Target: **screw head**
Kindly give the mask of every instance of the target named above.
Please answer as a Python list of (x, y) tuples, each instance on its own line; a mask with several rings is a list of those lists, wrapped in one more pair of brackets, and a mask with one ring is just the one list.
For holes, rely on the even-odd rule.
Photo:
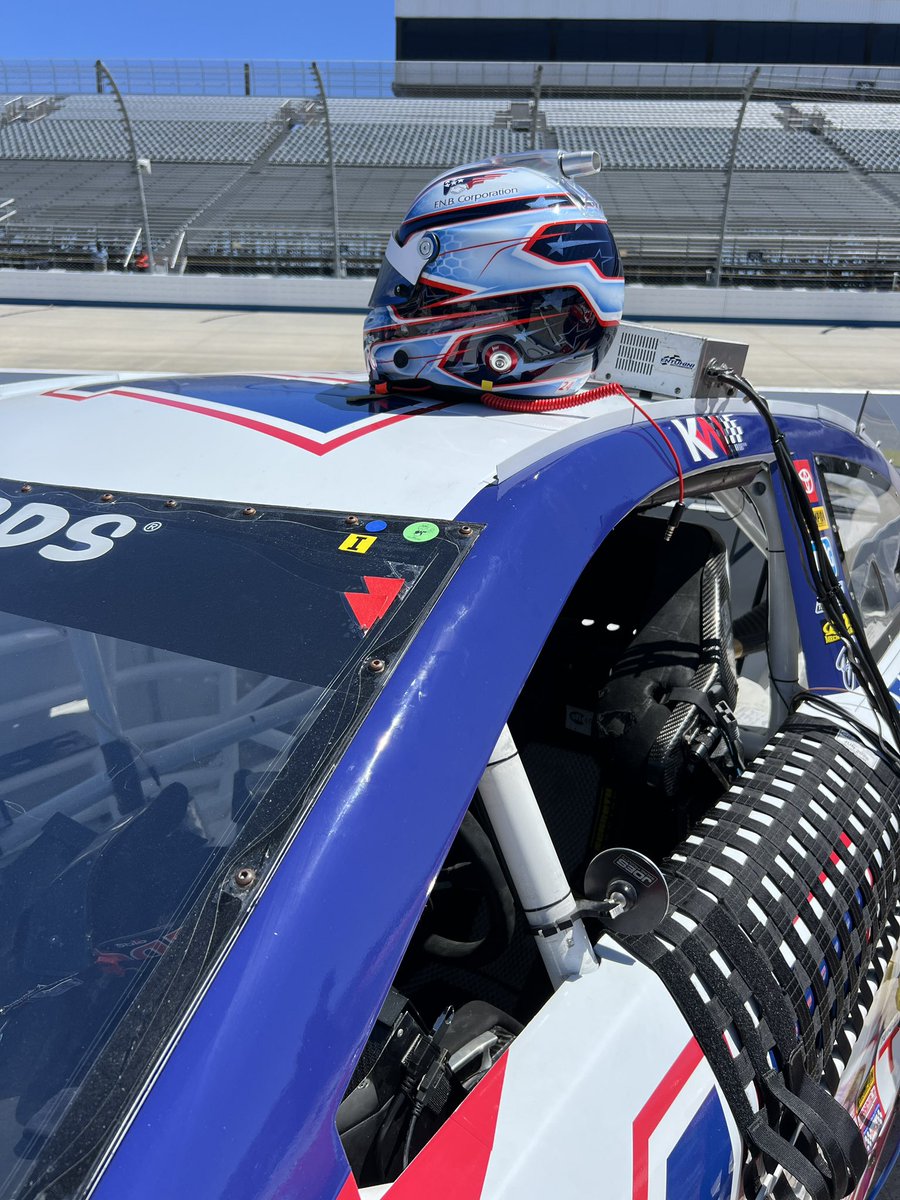
[(497, 343), (488, 347), (484, 353), (484, 360), (489, 369), (496, 374), (506, 374), (515, 369), (519, 361), (519, 357), (513, 348), (503, 343)]
[(100, 501), (104, 503), (110, 503), (114, 501), (114, 495), (111, 493), (105, 493), (100, 496)]
[(248, 867), (238, 869), (234, 876), (234, 882), (237, 887), (244, 889), (249, 887), (255, 882), (257, 875), (255, 869)]
[(377, 658), (372, 658), (367, 665), (371, 673), (378, 674), (383, 672), (385, 668), (385, 663), (383, 659)]
[(257, 515), (257, 510), (253, 507), (248, 506), (243, 509), (243, 515), (247, 517), (251, 517)]

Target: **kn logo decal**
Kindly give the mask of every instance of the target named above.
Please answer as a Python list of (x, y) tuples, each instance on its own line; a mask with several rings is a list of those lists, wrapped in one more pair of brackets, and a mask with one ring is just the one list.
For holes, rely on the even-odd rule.
[(43, 395), (82, 403), (111, 396), (198, 414), (269, 436), (320, 457), (359, 438), (419, 415), (448, 407), (447, 401), (424, 406), (405, 397), (372, 396), (370, 404), (358, 405), (359, 392), (365, 385), (357, 381), (292, 379), (284, 376), (250, 376), (242, 377), (196, 377), (186, 380), (148, 380), (136, 385), (83, 387), (79, 389), (46, 391)]
[(673, 420), (672, 424), (688, 451), (693, 462), (715, 461), (734, 456), (740, 450), (744, 448), (743, 428), (736, 419), (724, 414), (719, 416), (704, 416)]

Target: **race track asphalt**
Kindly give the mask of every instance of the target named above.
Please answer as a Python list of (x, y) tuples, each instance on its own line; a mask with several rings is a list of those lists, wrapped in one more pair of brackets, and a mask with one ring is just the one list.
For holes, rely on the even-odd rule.
[[(196, 372), (261, 370), (285, 372), (363, 370), (361, 314), (339, 314), (32, 305), (0, 305), (0, 367), (89, 371), (105, 369)], [(868, 388), (900, 391), (900, 328), (871, 327), (663, 322), (656, 323), (719, 339), (746, 342), (750, 348), (745, 371), (755, 384), (783, 387)]]

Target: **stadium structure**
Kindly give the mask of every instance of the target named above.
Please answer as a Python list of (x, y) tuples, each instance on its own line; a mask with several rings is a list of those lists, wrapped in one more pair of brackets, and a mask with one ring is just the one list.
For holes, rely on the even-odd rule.
[(900, 65), (900, 2), (893, 0), (669, 0), (663, 5), (652, 0), (555, 0), (551, 10), (544, 0), (456, 0), (450, 12), (442, 0), (395, 0), (397, 59), (450, 59), (623, 62), (770, 63), (872, 65)]
[[(94, 62), (0, 61), (0, 267), (124, 270), (139, 265), (148, 229), (157, 269), (189, 272), (374, 275), (386, 241), (417, 190), (442, 170), (499, 153), (547, 147), (599, 149), (604, 171), (588, 182), (608, 212), (632, 282), (900, 288), (900, 66), (798, 64), (505, 62), (400, 59), (387, 63), (114, 61), (107, 64), (122, 93), (121, 105)], [(146, 219), (139, 203), (138, 180), (146, 196)]]

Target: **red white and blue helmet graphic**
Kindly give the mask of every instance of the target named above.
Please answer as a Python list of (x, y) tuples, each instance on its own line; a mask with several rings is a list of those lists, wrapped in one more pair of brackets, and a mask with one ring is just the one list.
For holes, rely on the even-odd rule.
[(502, 392), (525, 398), (566, 395), (582, 390), (612, 338), (622, 314), (624, 283), (618, 252), (604, 215), (596, 200), (566, 176), (597, 171), (600, 159), (590, 151), (567, 155), (556, 150), (499, 157), (489, 162), (459, 168), (431, 182), (414, 201), (398, 231), (391, 238), (370, 301), (364, 328), (365, 351), (371, 383), (407, 392), (441, 389)]

